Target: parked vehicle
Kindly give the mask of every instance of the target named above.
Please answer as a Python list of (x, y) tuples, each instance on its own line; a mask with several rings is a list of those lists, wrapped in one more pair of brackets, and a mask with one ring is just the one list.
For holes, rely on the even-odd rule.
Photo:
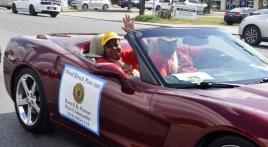
[(79, 1), (79, 0), (74, 2), (76, 2), (76, 7), (85, 11), (89, 9), (95, 9), (108, 10), (112, 5), (111, 6), (111, 1), (109, 0), (87, 0)]
[(207, 6), (208, 6), (207, 4), (203, 3), (199, 0), (175, 0), (175, 4), (176, 3), (184, 4), (188, 6), (192, 6), (197, 7), (197, 12), (200, 13), (209, 13), (209, 10)]
[(74, 0), (70, 2), (70, 5), (71, 7), (76, 9), (81, 8), (81, 5), (84, 0)]
[(240, 23), (245, 17), (249, 16), (249, 14), (257, 10), (253, 8), (244, 7), (240, 7), (242, 8), (235, 8), (229, 11), (225, 12), (224, 16), (224, 20), (228, 25), (232, 25), (234, 23)]
[(121, 8), (130, 7), (130, 8), (134, 7), (139, 8), (140, 4), (140, 0), (118, 0), (117, 3), (117, 5), (121, 7)]
[(33, 16), (35, 16), (39, 13), (49, 14), (51, 17), (55, 17), (60, 13), (61, 7), (61, 0), (16, 0), (15, 2), (14, 0), (11, 6), (13, 14), (14, 13), (22, 12), (26, 12)]
[(147, 0), (149, 1), (145, 1), (145, 8), (149, 10), (151, 10), (153, 8), (157, 11), (163, 9), (170, 9), (171, 7), (171, 1), (169, 0)]
[(13, 1), (14, 0), (0, 0), (0, 7), (6, 7), (7, 9), (11, 9), (11, 5)]
[(265, 14), (261, 15), (256, 15), (250, 16), (242, 20), (242, 21), (239, 27), (239, 34), (241, 38), (245, 40), (248, 44), (255, 46), (260, 44), (262, 41), (267, 42), (268, 40), (268, 14)]
[[(164, 146), (191, 147), (268, 147), (268, 65), (268, 59), (253, 48), (230, 34), (220, 29), (199, 27), (195, 28), (155, 28), (136, 30), (129, 33), (119, 41), (122, 47), (121, 60), (138, 65), (140, 76), (129, 76), (125, 74), (121, 67), (113, 63), (96, 63), (94, 59), (104, 56), (103, 49), (100, 42), (103, 35), (99, 34), (59, 34), (28, 36), (22, 36), (11, 38), (4, 53), (3, 70), (5, 89), (14, 102), (15, 110), (20, 123), (28, 132), (40, 133), (48, 130), (50, 125), (57, 124), (103, 146), (120, 147), (124, 146), (141, 147), (160, 147)], [(131, 57), (122, 55), (129, 52), (133, 53)]]
[(254, 12), (251, 12), (250, 15), (257, 15), (268, 14), (268, 9), (261, 9)]

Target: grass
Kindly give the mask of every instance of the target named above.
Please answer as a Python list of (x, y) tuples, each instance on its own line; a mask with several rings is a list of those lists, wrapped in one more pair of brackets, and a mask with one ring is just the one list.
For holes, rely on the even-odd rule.
[(135, 19), (136, 21), (147, 22), (156, 23), (173, 24), (185, 24), (202, 25), (226, 25), (225, 20), (224, 22), (223, 18), (219, 18), (203, 17), (198, 17), (198, 18), (193, 20), (191, 19), (174, 19), (176, 18), (170, 19), (164, 19), (157, 16), (147, 15), (138, 15), (140, 16), (136, 16)]

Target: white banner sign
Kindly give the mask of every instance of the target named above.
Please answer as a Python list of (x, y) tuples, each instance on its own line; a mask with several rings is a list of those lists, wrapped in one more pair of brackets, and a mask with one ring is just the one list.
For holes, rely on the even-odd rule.
[(181, 4), (176, 4), (178, 5), (174, 5), (173, 10), (173, 17), (178, 18), (196, 19), (197, 17), (197, 7), (192, 6), (188, 6)]
[(88, 73), (88, 72), (73, 66), (69, 65), (65, 65), (61, 80), (59, 92), (59, 111), (62, 116), (93, 132), (99, 136), (99, 113), (100, 105), (102, 90), (106, 83), (106, 81)]

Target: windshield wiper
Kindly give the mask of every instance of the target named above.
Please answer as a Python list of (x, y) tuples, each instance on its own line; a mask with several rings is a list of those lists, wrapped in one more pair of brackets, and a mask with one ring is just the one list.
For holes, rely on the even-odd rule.
[(197, 86), (195, 87), (203, 89), (214, 88), (230, 88), (239, 87), (243, 85), (228, 83), (222, 83), (208, 82), (202, 82), (195, 85)]

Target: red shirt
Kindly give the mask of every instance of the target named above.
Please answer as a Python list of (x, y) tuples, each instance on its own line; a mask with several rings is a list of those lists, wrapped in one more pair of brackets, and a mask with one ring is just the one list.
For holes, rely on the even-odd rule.
[(156, 53), (151, 57), (152, 61), (156, 67), (157, 69), (163, 77), (173, 74), (174, 74), (174, 71), (177, 73), (196, 72), (197, 70), (194, 66), (192, 58), (192, 56), (200, 51), (200, 48), (198, 47), (191, 46), (185, 45), (183, 45), (176, 49), (176, 51), (178, 59), (178, 66), (177, 70), (174, 70), (174, 62), (173, 56), (169, 57), (165, 57), (161, 54), (160, 53)]

